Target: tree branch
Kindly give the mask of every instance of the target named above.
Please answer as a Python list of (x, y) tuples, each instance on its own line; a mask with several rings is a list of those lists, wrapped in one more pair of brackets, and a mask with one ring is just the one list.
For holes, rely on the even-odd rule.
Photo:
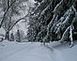
[(25, 19), (25, 17), (28, 17), (28, 14), (23, 17), (19, 19), (10, 27), (9, 31), (20, 21), (23, 19)]
[(6, 10), (3, 16), (3, 18), (1, 22), (0, 27), (0, 29), (4, 21), (6, 15), (8, 11), (16, 1), (17, 0), (14, 0)]

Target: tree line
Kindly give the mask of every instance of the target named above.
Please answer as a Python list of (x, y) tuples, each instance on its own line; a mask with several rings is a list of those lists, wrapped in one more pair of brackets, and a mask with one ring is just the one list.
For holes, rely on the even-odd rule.
[(27, 33), (28, 37), (28, 40), (31, 41), (47, 42), (60, 41), (62, 44), (64, 41), (69, 42), (70, 42), (71, 47), (74, 43), (74, 40), (77, 40), (77, 36), (76, 38), (77, 32), (77, 25), (76, 27), (77, 23), (77, 18), (76, 20), (77, 16), (77, 0), (35, 0), (37, 5), (36, 4), (35, 9), (32, 9), (32, 13), (30, 14), (29, 25), (30, 25), (28, 29), (28, 35)]

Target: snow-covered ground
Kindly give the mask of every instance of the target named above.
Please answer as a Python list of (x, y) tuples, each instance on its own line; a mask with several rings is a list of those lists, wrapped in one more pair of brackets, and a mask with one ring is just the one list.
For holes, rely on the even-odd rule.
[(59, 43), (55, 44), (57, 43), (51, 43), (51, 46), (50, 44), (45, 46), (43, 44), (35, 42), (30, 43), (30, 42), (19, 43), (15, 42), (9, 42), (5, 40), (6, 41), (0, 42), (0, 61), (77, 61), (77, 46), (75, 45), (74, 47), (70, 48), (66, 47), (68, 46), (60, 45)]

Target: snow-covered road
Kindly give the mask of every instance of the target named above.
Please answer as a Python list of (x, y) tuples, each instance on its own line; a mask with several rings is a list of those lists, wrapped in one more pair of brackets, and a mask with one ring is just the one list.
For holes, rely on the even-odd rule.
[(0, 43), (0, 61), (77, 61), (77, 51), (76, 53), (77, 49), (77, 46), (73, 47), (74, 48), (62, 49), (58, 49), (53, 47), (49, 47), (42, 45), (39, 43), (31, 43), (25, 42), (27, 43), (22, 43), (8, 42), (3, 42), (5, 43)]

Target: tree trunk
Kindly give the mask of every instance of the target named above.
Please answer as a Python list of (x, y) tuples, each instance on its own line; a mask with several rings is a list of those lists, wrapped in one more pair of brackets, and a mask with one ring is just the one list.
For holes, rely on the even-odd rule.
[(5, 39), (9, 40), (9, 31), (6, 31), (5, 38)]

